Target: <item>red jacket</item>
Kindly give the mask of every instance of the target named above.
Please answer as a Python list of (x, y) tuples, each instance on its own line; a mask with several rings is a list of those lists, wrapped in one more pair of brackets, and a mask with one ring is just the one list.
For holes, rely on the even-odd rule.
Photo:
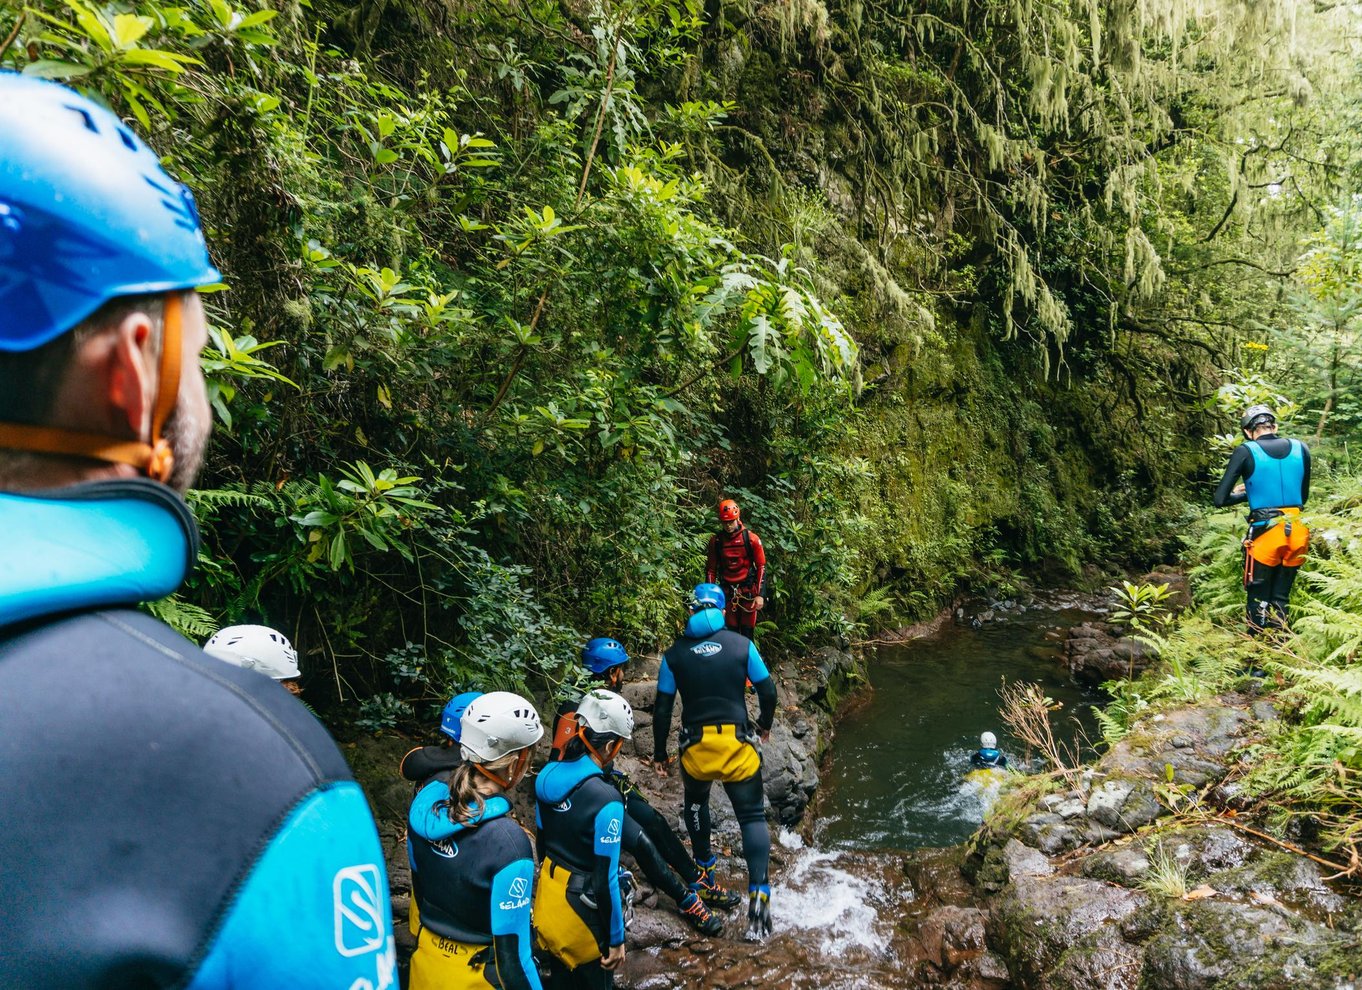
[(711, 537), (708, 547), (707, 580), (712, 583), (721, 583), (745, 588), (754, 594), (759, 593), (764, 583), (766, 560), (763, 546), (759, 536), (741, 524), (733, 533), (722, 532)]

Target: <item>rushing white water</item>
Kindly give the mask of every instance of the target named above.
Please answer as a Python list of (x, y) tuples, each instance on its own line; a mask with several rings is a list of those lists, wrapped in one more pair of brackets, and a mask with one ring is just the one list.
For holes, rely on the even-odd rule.
[(774, 922), (777, 931), (808, 933), (826, 957), (841, 957), (854, 948), (879, 954), (888, 943), (892, 924), (884, 919), (897, 916), (884, 909), (902, 901), (902, 895), (893, 891), (882, 876), (868, 877), (849, 872), (846, 866), (856, 858), (851, 853), (806, 847), (798, 835), (783, 831), (780, 837), (781, 845), (795, 850), (792, 861), (783, 874), (773, 896)]

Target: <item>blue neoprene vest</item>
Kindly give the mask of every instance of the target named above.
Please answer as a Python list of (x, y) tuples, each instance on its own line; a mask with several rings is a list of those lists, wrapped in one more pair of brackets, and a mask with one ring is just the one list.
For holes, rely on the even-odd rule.
[(227, 990), (244, 987), (287, 987), (291, 990), (385, 990), (397, 984), (384, 854), (365, 799), (330, 736), (305, 708), (267, 677), (211, 658), (163, 624), (126, 606), (174, 592), (196, 557), (196, 531), (186, 506), (169, 488), (141, 480), (93, 483), (38, 496), (0, 495), (0, 735), (0, 981), (0, 987), (58, 987), (69, 990), (121, 987)]
[(1246, 445), (1253, 456), (1254, 469), (1245, 482), (1249, 508), (1253, 510), (1269, 508), (1298, 507), (1303, 503), (1302, 493), (1305, 463), (1302, 445), (1298, 440), (1290, 439), (1290, 452), (1283, 458), (1275, 458), (1265, 452), (1257, 441), (1247, 441)]

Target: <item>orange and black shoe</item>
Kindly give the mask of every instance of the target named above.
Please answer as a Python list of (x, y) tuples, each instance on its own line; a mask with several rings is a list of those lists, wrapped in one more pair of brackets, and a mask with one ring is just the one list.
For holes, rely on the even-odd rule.
[(708, 910), (705, 904), (695, 892), (691, 891), (685, 895), (679, 905), (680, 911), (685, 920), (701, 934), (709, 936), (717, 936), (723, 932), (723, 921)]
[(738, 906), (741, 902), (740, 896), (724, 888), (719, 882), (715, 874), (717, 857), (712, 857), (707, 861), (696, 860), (699, 875), (698, 880), (690, 886), (707, 905), (727, 910)]

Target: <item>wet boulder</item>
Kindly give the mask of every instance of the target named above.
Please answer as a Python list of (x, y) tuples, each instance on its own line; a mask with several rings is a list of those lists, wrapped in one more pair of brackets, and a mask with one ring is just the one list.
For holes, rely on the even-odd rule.
[(1173, 901), (1172, 922), (1162, 925), (1145, 946), (1145, 987), (1150, 990), (1255, 990), (1265, 987), (1294, 987), (1324, 990), (1339, 990), (1348, 984), (1342, 977), (1355, 970), (1362, 955), (1355, 935), (1349, 936), (1286, 914), (1215, 897), (1196, 901)]
[(1140, 949), (1124, 942), (1122, 927), (1146, 902), (1145, 894), (1085, 878), (1068, 876), (1032, 877), (1018, 877), (993, 904), (988, 923), (989, 944), (1005, 959), (1014, 984), (1033, 990), (1110, 990), (1138, 986), (1140, 970)]
[(798, 717), (792, 720), (778, 719), (772, 730), (769, 741), (762, 745), (762, 771), (764, 787), (772, 811), (782, 824), (792, 824), (799, 820), (818, 785), (818, 768), (815, 752), (819, 733), (808, 720)]
[(1164, 812), (1148, 781), (1137, 779), (1111, 779), (1104, 782), (1091, 793), (1086, 806), (1086, 815), (1100, 825), (1117, 832), (1132, 832), (1156, 818)]

